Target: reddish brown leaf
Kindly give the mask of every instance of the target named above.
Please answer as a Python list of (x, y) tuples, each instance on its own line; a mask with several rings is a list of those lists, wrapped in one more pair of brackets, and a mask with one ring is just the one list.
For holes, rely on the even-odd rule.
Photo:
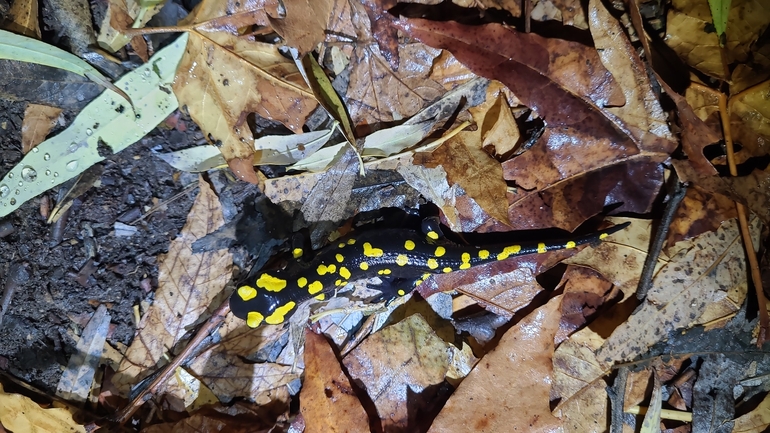
[(305, 421), (305, 432), (361, 432), (369, 430), (369, 422), (367, 414), (356, 396), (348, 378), (343, 372), (334, 352), (324, 337), (306, 329), (305, 336), (305, 379), (300, 396), (300, 409)]

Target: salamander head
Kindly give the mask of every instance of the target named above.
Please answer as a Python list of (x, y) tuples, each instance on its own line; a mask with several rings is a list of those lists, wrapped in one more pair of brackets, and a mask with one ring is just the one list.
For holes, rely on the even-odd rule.
[(273, 325), (283, 323), (290, 315), (296, 307), (296, 302), (288, 296), (289, 291), (286, 287), (286, 280), (277, 276), (277, 271), (259, 273), (255, 286), (246, 284), (239, 286), (230, 299), (231, 310), (236, 317), (246, 320), (249, 327), (256, 328), (263, 322)]

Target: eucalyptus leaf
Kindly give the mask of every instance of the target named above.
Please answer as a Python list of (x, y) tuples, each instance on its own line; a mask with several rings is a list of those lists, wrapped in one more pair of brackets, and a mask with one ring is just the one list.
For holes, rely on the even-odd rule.
[(122, 99), (117, 99), (114, 94), (107, 92), (103, 93), (82, 110), (69, 127), (59, 134), (43, 142), (26, 155), (0, 182), (0, 217), (7, 215), (28, 200), (80, 174), (93, 165), (103, 160), (105, 155), (118, 152), (139, 140), (178, 108), (178, 103), (171, 87), (180, 60), (185, 48), (188, 37), (186, 32), (173, 43), (156, 53), (148, 63), (121, 78), (115, 83), (136, 101), (135, 111), (130, 110)]

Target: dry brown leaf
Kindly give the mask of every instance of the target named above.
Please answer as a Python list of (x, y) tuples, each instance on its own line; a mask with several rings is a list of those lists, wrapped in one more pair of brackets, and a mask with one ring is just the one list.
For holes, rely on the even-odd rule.
[(551, 401), (560, 401), (553, 413), (564, 421), (563, 428), (565, 432), (581, 433), (591, 431), (605, 431), (604, 422), (607, 418), (607, 397), (606, 384), (603, 378), (607, 373), (599, 365), (592, 350), (601, 345), (602, 339), (585, 328), (560, 345), (553, 355), (553, 387), (551, 391)]
[(770, 394), (767, 394), (760, 404), (751, 411), (734, 420), (733, 433), (758, 433), (766, 431), (770, 423)]
[(63, 408), (54, 408), (44, 409), (39, 404), (27, 397), (19, 394), (12, 394), (6, 393), (0, 384), (0, 427), (13, 432), (58, 432), (65, 431), (73, 433), (86, 432), (84, 426), (74, 421), (72, 413)]
[[(770, 79), (750, 88), (731, 98), (729, 102), (732, 123), (740, 126), (734, 130), (739, 135), (735, 137), (755, 155), (765, 155), (770, 154), (770, 121), (770, 104), (767, 96), (770, 91)], [(748, 137), (757, 137), (752, 139)]]
[(9, 21), (4, 24), (3, 28), (14, 33), (39, 39), (41, 38), (38, 13), (39, 8), (37, 0), (17, 0), (11, 3), (11, 7), (8, 12)]
[(308, 330), (305, 334), (305, 379), (300, 396), (300, 410), (305, 421), (305, 432), (309, 433), (320, 432), (363, 432), (369, 430), (369, 419), (361, 403), (356, 396), (348, 378), (343, 372), (334, 352), (324, 337)]
[(666, 114), (661, 107), (657, 96), (653, 90), (645, 66), (636, 50), (631, 44), (622, 27), (601, 2), (596, 0), (590, 0), (589, 5), (589, 18), (591, 31), (597, 51), (604, 65), (618, 82), (625, 96), (625, 104), (618, 107), (606, 107), (606, 111), (620, 118), (629, 130), (629, 134), (639, 143), (650, 143), (642, 148), (650, 149), (653, 142), (660, 139), (675, 140), (669, 128)]
[[(130, 38), (122, 33), (127, 29), (131, 29), (136, 19), (143, 7), (137, 1), (131, 0), (109, 0), (107, 10), (102, 21), (97, 41), (101, 47), (110, 52), (115, 52), (119, 50), (123, 47), (130, 41), (133, 49), (145, 63), (149, 60), (149, 54), (147, 44), (144, 38), (140, 35)], [(163, 3), (145, 9), (139, 24), (143, 26), (155, 15), (159, 12)]]
[[(744, 251), (736, 220), (726, 221), (717, 232), (707, 232), (691, 240), (678, 243), (667, 251), (671, 259), (656, 275), (643, 305), (624, 323), (616, 329), (597, 353), (597, 357), (604, 366), (633, 359), (646, 352), (650, 346), (667, 338), (670, 332), (688, 328), (705, 321), (715, 320), (735, 312), (745, 296), (747, 288), (747, 278)], [(760, 224), (759, 219), (755, 217), (751, 224), (755, 246)], [(743, 295), (735, 300), (736, 292)]]
[[(521, 134), (512, 113), (506, 97), (500, 93), (494, 100), (494, 105), (484, 115), (483, 122), (480, 122), (480, 131), (482, 139), (482, 148), (489, 153), (498, 157), (508, 155), (516, 149), (520, 139)], [(507, 220), (507, 216), (503, 221)]]
[(561, 297), (556, 297), (530, 314), (508, 331), (501, 339), (495, 350), (487, 354), (476, 366), (452, 395), (429, 429), (430, 433), (465, 431), (518, 431), (537, 432), (556, 431), (562, 423), (550, 413), (549, 400), (552, 376), (552, 357), (554, 349), (554, 338), (559, 326), (560, 317), (559, 310)]
[(345, 45), (352, 44), (353, 48), (350, 54), (350, 79), (345, 96), (345, 102), (354, 126), (402, 120), (410, 117), (434, 100), (438, 99), (446, 91), (441, 85), (430, 78), (434, 58), (441, 52), (419, 43), (400, 44), (397, 49), (399, 62), (398, 70), (393, 69), (389, 60), (382, 53), (377, 39), (372, 34), (371, 22), (364, 6), (358, 2), (338, 2), (332, 14), (334, 18), (329, 26), (330, 35), (326, 42)]
[[(688, 0), (674, 0), (667, 16), (667, 33), (665, 41), (687, 64), (711, 76), (726, 79), (716, 32), (706, 30), (713, 27), (708, 2)], [(730, 8), (726, 33), (726, 60), (728, 64), (735, 62), (746, 62), (751, 45), (770, 23), (770, 6), (765, 2), (758, 0), (732, 0)]]
[(112, 382), (125, 392), (140, 379), (147, 376), (158, 364), (188, 333), (191, 326), (199, 321), (211, 306), (213, 299), (220, 293), (231, 277), (232, 256), (226, 249), (196, 254), (192, 254), (192, 243), (223, 225), (223, 216), (218, 198), (206, 182), (201, 179), (199, 193), (188, 215), (187, 222), (176, 239), (170, 243), (168, 253), (159, 257), (158, 284), (154, 303), (142, 318), (135, 337)]
[(466, 194), (476, 202), (488, 215), (507, 225), (508, 218), (506, 198), (507, 185), (503, 179), (503, 171), (498, 161), (491, 157), (481, 149), (481, 131), (463, 131), (448, 140), (430, 153), (416, 153), (413, 158), (413, 163), (429, 168), (434, 168), (441, 166), (447, 174), (447, 180), (450, 186), (457, 184), (462, 187)]
[(294, 63), (279, 53), (277, 46), (254, 41), (251, 37), (231, 33), (233, 28), (268, 24), (267, 11), (277, 15), (276, 4), (238, 2), (226, 3), (207, 1), (200, 4), (182, 24), (193, 26), (186, 52), (180, 63), (179, 72), (174, 83), (174, 89), (181, 106), (186, 106), (191, 116), (201, 128), (209, 142), (218, 146), (223, 155), (242, 180), (259, 183), (250, 165), (254, 151), (254, 136), (247, 122), (248, 116), (253, 113), (280, 122), (293, 131), (300, 133), (307, 117), (317, 106), (317, 102), (302, 78)]
[(324, 40), (327, 26), (335, 1), (331, 0), (281, 0), (285, 11), (285, 19), (270, 19), (270, 23), (274, 30), (285, 39), (287, 45), (298, 49), (300, 57), (313, 50)]
[(448, 344), (439, 338), (421, 315), (415, 314), (394, 325), (385, 328), (369, 337), (342, 360), (350, 376), (363, 384), (377, 409), (384, 431), (401, 430), (414, 425), (413, 415), (423, 407), (430, 407), (435, 388), (431, 386), (441, 383), (447, 374), (450, 364)]
[(563, 341), (571, 334), (586, 324), (588, 317), (593, 316), (607, 300), (613, 298), (612, 284), (604, 278), (596, 271), (586, 267), (569, 266), (562, 276), (563, 290), (563, 297), (561, 307), (561, 320), (559, 330), (555, 339), (557, 344)]
[[(715, 194), (712, 198), (718, 200), (722, 199), (719, 195), (724, 195), (733, 200), (739, 201), (747, 205), (751, 211), (757, 214), (765, 224), (770, 225), (770, 172), (756, 169), (748, 176), (732, 177), (721, 177), (715, 176), (705, 177), (700, 175), (684, 161), (674, 161), (673, 164), (682, 182), (691, 182), (704, 190)], [(700, 204), (710, 209), (716, 208), (715, 204), (707, 202)], [(735, 217), (735, 213), (728, 213), (729, 218)], [(726, 208), (723, 204), (720, 208)], [(730, 207), (734, 210), (734, 206)]]
[[(650, 242), (651, 221), (634, 219), (629, 227), (622, 231), (614, 234), (594, 248), (584, 250), (572, 257), (567, 259), (563, 263), (590, 267), (597, 271), (616, 286), (623, 294), (621, 301), (625, 301), (636, 292), (640, 275), (645, 262)], [(663, 253), (656, 266), (656, 271), (666, 263), (667, 256)], [(613, 223), (618, 224), (630, 220), (623, 218), (609, 218)]]
[(737, 213), (735, 203), (726, 196), (719, 194), (710, 193), (696, 185), (687, 189), (686, 194), (676, 211), (672, 222), (669, 227), (667, 238), (667, 245), (673, 245), (677, 242), (695, 237), (706, 231), (716, 231), (723, 222), (736, 217)]
[(25, 110), (21, 131), (22, 153), (26, 154), (44, 140), (51, 130), (57, 123), (59, 116), (62, 111), (60, 108), (34, 104), (28, 104)]

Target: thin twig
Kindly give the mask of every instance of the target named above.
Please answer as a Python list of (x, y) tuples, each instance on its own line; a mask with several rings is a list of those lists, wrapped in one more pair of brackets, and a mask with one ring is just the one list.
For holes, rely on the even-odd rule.
[(675, 213), (686, 194), (686, 186), (680, 182), (675, 170), (671, 170), (671, 174), (669, 178), (669, 200), (667, 204), (659, 226), (649, 250), (646, 259), (638, 285), (636, 295), (638, 299), (643, 300), (651, 287), (655, 269), (672, 221)]
[(122, 424), (128, 421), (128, 420), (144, 402), (151, 398), (157, 392), (162, 389), (174, 374), (177, 368), (184, 364), (193, 352), (198, 349), (202, 342), (222, 324), (230, 310), (229, 301), (225, 301), (212, 315), (197, 332), (182, 352), (169, 363), (163, 369), (148, 386), (137, 395), (124, 409), (117, 413), (113, 419), (117, 423)]
[[(757, 337), (757, 346), (760, 347), (768, 340), (770, 328), (770, 320), (767, 309), (767, 300), (764, 294), (759, 267), (748, 224), (746, 208), (744, 204), (736, 201), (736, 205), (741, 232), (745, 247), (751, 271), (752, 281), (754, 285), (758, 303), (760, 328)], [(724, 136), (729, 169), (731, 176), (736, 177), (737, 171), (731, 134), (730, 115), (729, 109), (727, 105), (727, 96), (723, 93), (719, 93), (719, 103), (720, 115)]]

